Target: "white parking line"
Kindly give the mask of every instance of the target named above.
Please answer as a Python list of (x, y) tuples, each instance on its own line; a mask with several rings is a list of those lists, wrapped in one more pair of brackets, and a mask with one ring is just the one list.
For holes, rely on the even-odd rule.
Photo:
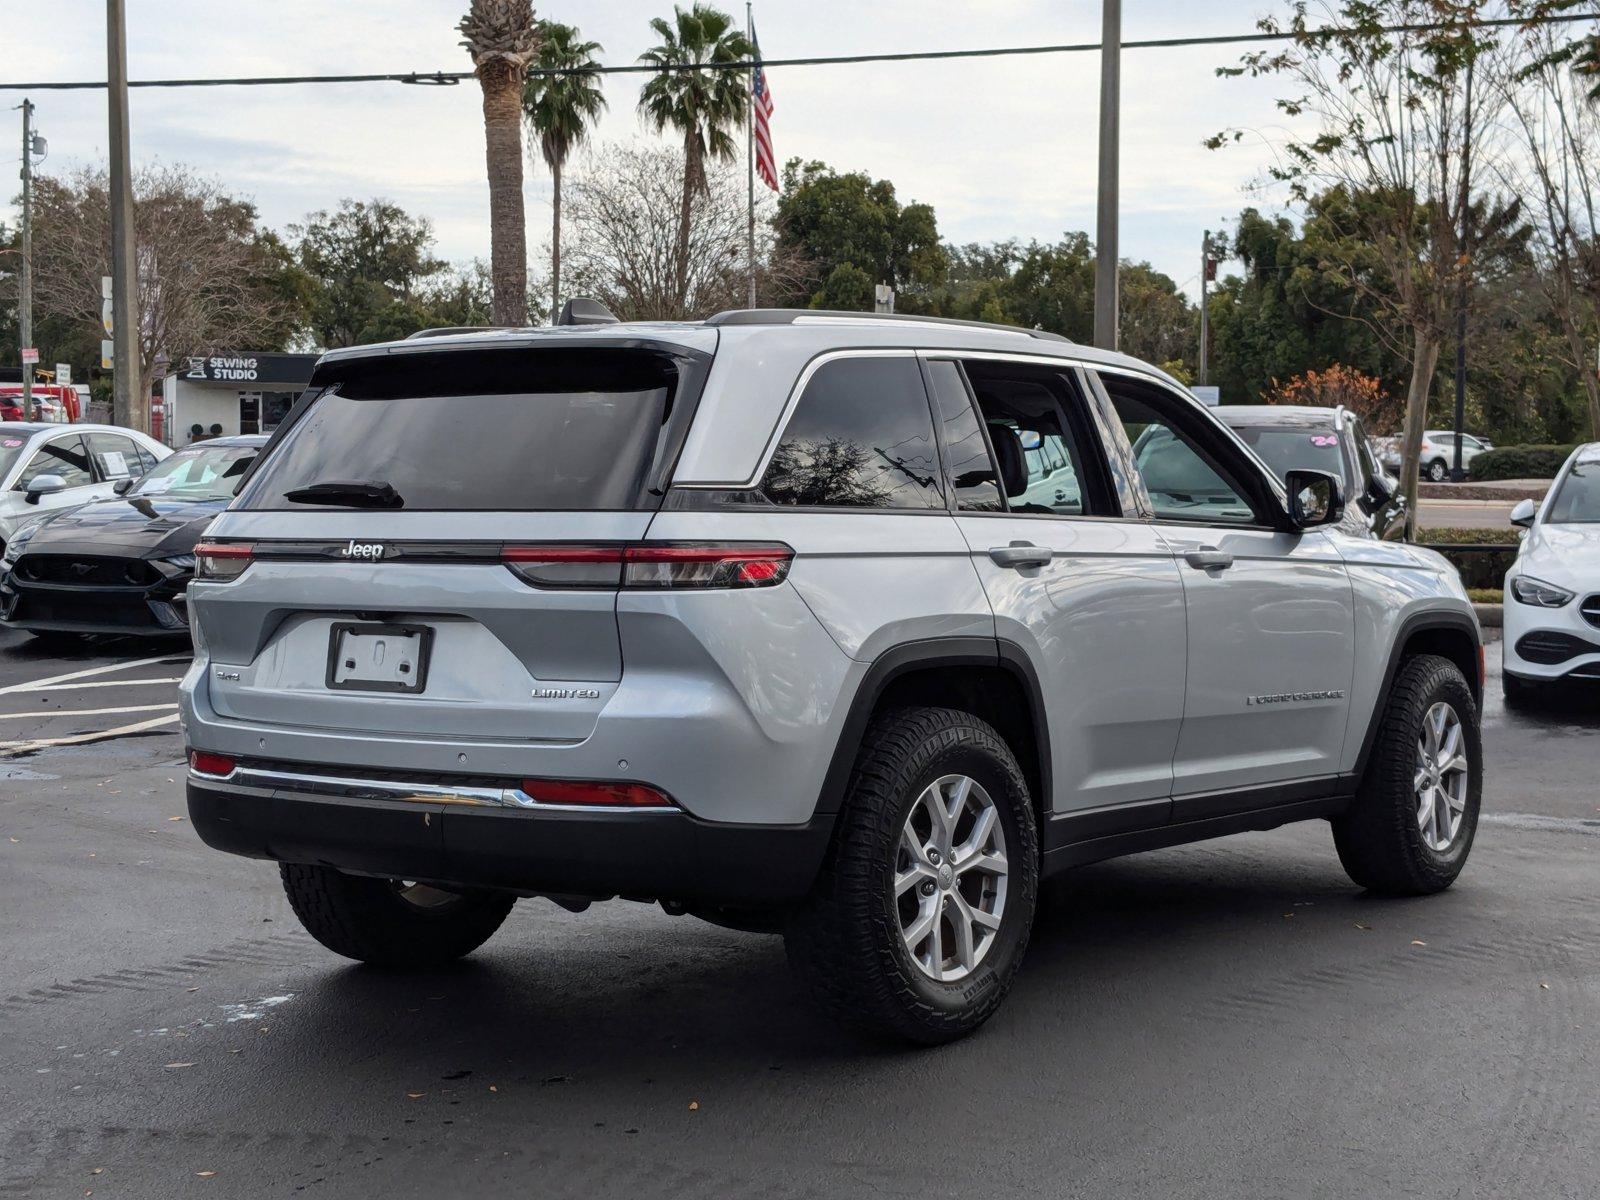
[(0, 741), (0, 756), (13, 756), (48, 747), (80, 744), (142, 732), (178, 722), (179, 714), (175, 713), (111, 729), (61, 737), (18, 741)]
[(0, 687), (0, 694), (22, 691), (37, 690), (42, 687), (143, 666), (184, 661), (185, 656), (163, 655), (88, 668), (38, 680), (32, 680)]
[(60, 710), (42, 709), (25, 712), (0, 713), (0, 720), (31, 718), (50, 718), (118, 714), (137, 712), (169, 711), (178, 709), (177, 703), (134, 706), (112, 707), (84, 710)]
[(162, 684), (178, 684), (183, 677), (168, 677), (166, 678), (96, 681), (81, 683), (70, 683), (58, 688), (49, 681), (15, 685), (0, 690), (0, 694), (48, 691), (75, 691), (92, 688), (121, 687)]

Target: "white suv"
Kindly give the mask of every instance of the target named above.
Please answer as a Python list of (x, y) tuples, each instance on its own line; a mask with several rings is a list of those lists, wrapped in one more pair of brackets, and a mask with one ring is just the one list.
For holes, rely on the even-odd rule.
[(1310, 818), (1327, 819), (1350, 876), (1375, 891), (1416, 895), (1449, 886), (1473, 843), (1480, 786), (1480, 633), (1455, 570), (1433, 552), (1340, 533), (1342, 484), (1320, 471), (1289, 471), (1286, 486), (1183, 387), (1144, 363), (1016, 328), (844, 314), (751, 310), (686, 324), (599, 324), (438, 336), (331, 353), (202, 544), (189, 598), (197, 651), (182, 690), (190, 814), (213, 847), (278, 860), (294, 911), (335, 952), (382, 964), (431, 964), (470, 952), (493, 933), (518, 897), (543, 896), (574, 910), (617, 896), (741, 928), (783, 933), (807, 989), (839, 1019), (926, 1043), (967, 1033), (996, 1010), (1023, 960), (1042, 878), (1093, 860)]

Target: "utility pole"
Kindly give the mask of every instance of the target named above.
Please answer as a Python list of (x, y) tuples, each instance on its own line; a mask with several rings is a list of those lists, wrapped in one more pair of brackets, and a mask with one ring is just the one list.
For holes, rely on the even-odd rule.
[[(22, 163), (21, 170), (22, 196), (21, 253), (19, 311), (19, 328), (21, 349), (25, 352), (33, 347), (32, 296), (32, 237), (31, 214), (32, 164), (34, 137), (32, 129), (33, 104), (25, 98), (21, 104), (22, 118)], [(23, 420), (34, 420), (33, 386), (34, 362), (24, 360), (21, 366)]]
[(1466, 72), (1461, 177), (1461, 224), (1458, 261), (1457, 338), (1455, 353), (1454, 451), (1451, 472), (1451, 481), (1460, 482), (1466, 477), (1463, 465), (1463, 439), (1465, 412), (1467, 316), (1470, 271), (1471, 207), (1470, 167), (1473, 126), (1472, 121), (1473, 57), (1469, 57)]
[(1118, 341), (1118, 245), (1121, 0), (1103, 0), (1098, 185), (1094, 322), (1094, 345), (1103, 349), (1116, 350)]
[(1200, 277), (1200, 331), (1198, 351), (1198, 384), (1204, 387), (1208, 382), (1208, 354), (1209, 334), (1207, 302), (1208, 298), (1208, 286), (1214, 271), (1211, 248), (1211, 234), (1209, 230), (1204, 230), (1202, 242), (1202, 259)]
[(123, 0), (107, 0), (108, 96), (110, 159), (109, 196), (112, 245), (112, 305), (114, 328), (114, 423), (148, 432), (148, 397), (141, 395), (137, 345), (141, 324), (137, 298), (137, 264), (130, 154), (125, 20)]

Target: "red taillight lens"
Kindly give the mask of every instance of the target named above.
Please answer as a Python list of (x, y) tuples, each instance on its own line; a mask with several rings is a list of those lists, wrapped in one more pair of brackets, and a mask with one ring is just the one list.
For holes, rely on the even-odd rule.
[(225, 582), (237, 578), (249, 567), (253, 556), (253, 543), (214, 543), (202, 542), (196, 546), (194, 551), (196, 563), (195, 578), (200, 581), (211, 582)]
[(674, 807), (672, 800), (659, 790), (641, 784), (622, 782), (601, 782), (525, 779), (521, 781), (521, 790), (538, 804), (640, 808), (657, 807)]
[(209, 776), (225, 777), (233, 773), (237, 763), (233, 757), (212, 752), (189, 750), (189, 763), (192, 770), (197, 773)]
[(648, 590), (752, 588), (774, 586), (785, 580), (795, 552), (785, 544), (661, 542), (625, 546), (567, 544), (508, 546), (502, 552), (502, 561), (524, 581), (545, 588), (623, 588)]

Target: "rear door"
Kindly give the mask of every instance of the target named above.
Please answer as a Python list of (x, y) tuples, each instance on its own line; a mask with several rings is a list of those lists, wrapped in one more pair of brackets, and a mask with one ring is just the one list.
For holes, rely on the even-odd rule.
[(247, 478), (239, 496), (207, 536), (248, 554), (249, 567), (232, 582), (191, 584), (190, 603), (213, 666), (208, 682), (211, 702), (222, 717), (343, 731), (560, 742), (584, 739), (623, 674), (615, 610), (622, 544), (640, 539), (650, 523), (709, 359), (688, 349), (609, 348), (440, 350), (325, 363), (311, 386), (324, 389)]
[(1025, 649), (1039, 674), (1050, 730), (1054, 813), (1085, 818), (1073, 836), (1089, 836), (1165, 819), (1172, 779), (1172, 760), (1182, 720), (1186, 645), (1183, 588), (1171, 552), (1138, 513), (1124, 513), (1120, 490), (1101, 446), (1103, 434), (1082, 392), (1077, 371), (1064, 364), (1027, 364), (1009, 360), (929, 355), (924, 362), (942, 416), (956, 518), (994, 611), (998, 636)]

